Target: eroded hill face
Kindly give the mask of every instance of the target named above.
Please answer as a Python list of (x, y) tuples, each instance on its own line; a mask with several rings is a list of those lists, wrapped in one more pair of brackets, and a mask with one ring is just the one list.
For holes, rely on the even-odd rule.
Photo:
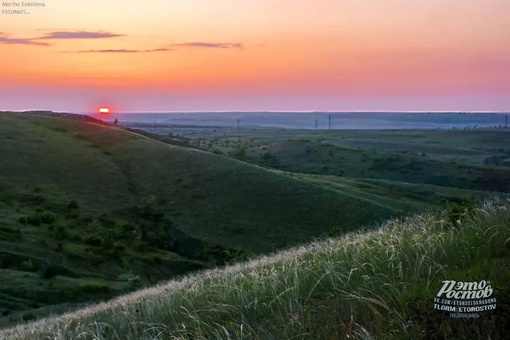
[(189, 271), (224, 263), (254, 253), (268, 252), (281, 247), (306, 241), (329, 230), (351, 230), (380, 221), (396, 213), (398, 209), (307, 181), (210, 153), (169, 145), (118, 128), (67, 117), (0, 113), (0, 274), (1, 325), (38, 316), (63, 303), (80, 303), (112, 296), (144, 284), (170, 278)]

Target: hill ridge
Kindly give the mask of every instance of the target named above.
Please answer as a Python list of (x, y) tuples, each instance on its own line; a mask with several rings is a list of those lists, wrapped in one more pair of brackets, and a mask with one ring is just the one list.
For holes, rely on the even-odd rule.
[(222, 156), (171, 145), (119, 128), (56, 115), (5, 113), (0, 113), (0, 153), (3, 157), (0, 169), (0, 274), (4, 279), (0, 285), (0, 327), (23, 319), (39, 317), (51, 310), (65, 310), (65, 303), (77, 304), (110, 297), (195, 270), (223, 264), (311, 240), (333, 229), (344, 232), (371, 224), (398, 213), (398, 209), (386, 209), (256, 166)]

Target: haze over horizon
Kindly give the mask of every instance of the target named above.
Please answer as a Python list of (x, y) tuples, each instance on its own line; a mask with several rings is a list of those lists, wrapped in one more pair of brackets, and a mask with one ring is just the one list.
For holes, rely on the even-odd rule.
[[(227, 0), (172, 2), (156, 0), (149, 4), (140, 2), (107, 3), (96, 0), (84, 1), (47, 0), (44, 7), (30, 8), (30, 14), (0, 14), (0, 110), (42, 109), (59, 111), (90, 112), (104, 105), (118, 112), (161, 111), (504, 111), (510, 110), (510, 45), (507, 41), (510, 34), (510, 2), (504, 0), (449, 2), (434, 0), (426, 2), (389, 1), (320, 0), (313, 2), (282, 0), (263, 0), (255, 2)], [(2, 10), (15, 8), (2, 5)]]

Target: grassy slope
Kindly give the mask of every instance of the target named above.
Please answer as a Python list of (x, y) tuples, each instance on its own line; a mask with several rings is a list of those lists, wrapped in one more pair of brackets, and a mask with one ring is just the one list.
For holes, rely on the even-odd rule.
[(510, 150), (506, 147), (510, 142), (510, 129), (477, 129), (475, 130), (414, 130), (316, 131), (268, 130), (254, 131), (246, 130), (236, 131), (220, 130), (216, 132), (198, 132), (187, 136), (194, 139), (193, 144), (203, 148), (231, 154), (239, 158), (250, 162), (293, 172), (361, 178), (368, 178), (436, 185), (465, 189), (506, 192), (510, 191)]
[[(276, 167), (290, 171), (316, 174), (337, 175), (359, 178), (374, 178), (407, 182), (428, 184), (476, 190), (486, 190), (506, 192), (510, 191), (510, 167), (492, 165), (474, 164), (465, 160), (461, 161), (436, 158), (414, 153), (412, 146), (398, 152), (392, 151), (379, 151), (363, 149), (352, 149), (319, 142), (295, 140), (271, 144), (260, 148), (250, 149), (256, 152), (246, 152), (247, 159), (253, 162), (271, 165), (270, 161), (274, 160)], [(491, 154), (486, 154), (487, 159)], [(449, 152), (457, 152), (450, 149)], [(472, 150), (466, 150), (467, 154)]]
[[(203, 261), (156, 249), (139, 250), (122, 239), (116, 242), (129, 247), (119, 255), (106, 255), (115, 245), (100, 247), (84, 243), (83, 238), (98, 233), (108, 234), (113, 228), (108, 223), (126, 220), (138, 224), (147, 222), (140, 219), (137, 207), (143, 197), (155, 195), (168, 223), (195, 241), (184, 242), (180, 247), (195, 254), (205, 245), (241, 246), (257, 253), (305, 241), (334, 227), (344, 230), (352, 230), (395, 214), (399, 209), (385, 206), (291, 178), (285, 175), (217, 155), (169, 145), (119, 129), (68, 118), (0, 113), (0, 274), (2, 278), (0, 285), (0, 324), (21, 318), (15, 311), (32, 310), (37, 314), (58, 303), (88, 301), (116, 294), (130, 288), (130, 283), (116, 280), (120, 275), (131, 274), (152, 282), (204, 267)], [(53, 213), (58, 218), (56, 224), (33, 225), (20, 223), (20, 218), (32, 217), (37, 211)], [(59, 265), (59, 275), (48, 279), (39, 275), (48, 262)], [(65, 225), (67, 236), (59, 241), (53, 226)], [(69, 203), (74, 200), (79, 204), (79, 211), (69, 211)], [(98, 228), (96, 219), (105, 224)]]
[[(363, 200), (358, 200), (250, 165), (213, 154), (168, 145), (114, 128), (54, 117), (23, 117), (3, 114), (0, 123), (2, 142), (0, 151), (4, 157), (0, 171), (0, 191), (24, 193), (40, 185), (63, 200), (72, 197), (85, 207), (98, 212), (121, 213), (137, 204), (142, 196), (155, 195), (183, 231), (211, 242), (246, 246), (258, 251), (270, 250), (285, 238), (290, 242), (300, 241), (336, 225), (350, 229), (386, 217), (394, 211), (371, 205)], [(359, 211), (346, 217), (346, 211)]]
[[(379, 152), (390, 152), (420, 155), (424, 153), (432, 159), (466, 162), (478, 164), (484, 164), (488, 156), (504, 156), (509, 157), (510, 150), (507, 146), (510, 139), (510, 130), (506, 129), (439, 130), (271, 130), (267, 130), (244, 130), (234, 131), (230, 130), (204, 131), (194, 131), (186, 136), (195, 139), (203, 138), (214, 141), (246, 141), (248, 147), (255, 147), (264, 144), (269, 144), (294, 140), (321, 142), (349, 149), (360, 150), (369, 150)], [(164, 132), (163, 127), (157, 131)], [(203, 140), (201, 144), (206, 144)]]
[(434, 185), (420, 184), (378, 179), (373, 179), (353, 178), (325, 175), (299, 174), (293, 174), (292, 176), (299, 179), (322, 186), (337, 190), (355, 197), (361, 197), (370, 201), (377, 202), (377, 204), (396, 209), (400, 208), (408, 212), (415, 210), (422, 210), (442, 202), (452, 202), (468, 200), (487, 195), (487, 193), (482, 191), (477, 191), (459, 188), (453, 188)]
[[(382, 339), (479, 338), (504, 339), (510, 326), (510, 200), (504, 200), (471, 207), (387, 222), (380, 230), (359, 233), (307, 245), (241, 265), (206, 272), (120, 298), (111, 302), (45, 321), (36, 322), (6, 331), (3, 336), (15, 339), (44, 339), (90, 338), (101, 339), (144, 338), (177, 338), (210, 339), (214, 338), (277, 339), (297, 338), (333, 339), (350, 337), (364, 339), (375, 337)], [(480, 312), (480, 319), (455, 319), (433, 309), (433, 300), (443, 280), (470, 281), (489, 280), (497, 300), (496, 311)]]

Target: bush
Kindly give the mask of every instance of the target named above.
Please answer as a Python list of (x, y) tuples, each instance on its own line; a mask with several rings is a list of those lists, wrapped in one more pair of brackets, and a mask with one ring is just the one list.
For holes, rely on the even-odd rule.
[(102, 245), (100, 250), (101, 254), (111, 257), (117, 260), (121, 259), (126, 250), (126, 246), (124, 243), (116, 241), (113, 231), (109, 230), (103, 239)]
[(134, 275), (130, 272), (131, 273), (125, 273), (118, 276), (117, 281), (128, 282), (131, 290), (132, 289), (140, 288), (142, 284), (142, 280), (141, 280), (140, 276)]
[(164, 215), (163, 208), (159, 204), (155, 195), (149, 195), (151, 196), (144, 197), (141, 201), (139, 205), (137, 206), (143, 217), (148, 220), (155, 221), (160, 220)]
[(239, 247), (226, 248), (222, 246), (218, 245), (213, 247), (205, 247), (200, 255), (200, 257), (208, 261), (211, 266), (230, 264), (237, 262), (246, 260), (253, 255), (253, 252), (243, 249)]
[(474, 203), (471, 201), (464, 201), (460, 203), (449, 202), (445, 211), (443, 214), (445, 220), (453, 226), (459, 225), (462, 221), (468, 217), (473, 213), (474, 207)]
[(40, 221), (45, 224), (50, 224), (54, 223), (57, 219), (56, 215), (50, 212), (43, 212), (40, 217)]
[(276, 156), (271, 153), (272, 152), (266, 151), (262, 156), (262, 164), (269, 167), (278, 168), (280, 165), (278, 160)]
[(26, 218), (26, 223), (31, 224), (29, 225), (39, 226), (41, 224), (41, 220), (39, 216), (35, 215), (34, 215)]
[(138, 234), (137, 227), (134, 223), (126, 221), (120, 220), (116, 220), (118, 221), (115, 221), (114, 233), (116, 238), (124, 240), (129, 241), (133, 240), (138, 237)]
[(83, 241), (82, 236), (78, 234), (73, 234), (70, 238), (70, 240), (74, 242), (79, 243)]
[(68, 234), (66, 230), (65, 226), (59, 224), (57, 225), (51, 225), (49, 228), (50, 235), (52, 235), (56, 240), (61, 241), (67, 238), (68, 238)]
[(64, 274), (66, 271), (63, 263), (63, 259), (60, 255), (60, 257), (56, 257), (49, 259), (45, 259), (42, 263), (41, 267), (40, 272), (41, 277), (45, 279), (50, 279), (58, 275)]
[(22, 262), (19, 269), (22, 271), (25, 271), (30, 272), (34, 271), (34, 267), (35, 268), (31, 259), (29, 259), (27, 260)]
[(322, 234), (324, 235), (322, 236), (330, 238), (333, 237), (338, 237), (347, 233), (346, 232), (342, 227), (336, 226), (334, 226)]
[(71, 200), (68, 205), (67, 208), (68, 210), (72, 210), (79, 209), (79, 205), (76, 200)]
[(101, 293), (105, 293), (109, 291), (109, 287), (108, 285), (97, 282), (89, 282), (91, 283), (87, 283), (80, 286), (80, 290), (87, 293), (96, 294)]
[(29, 321), (34, 320), (36, 319), (36, 315), (34, 313), (30, 312), (26, 312), (22, 314), (22, 317), (23, 321)]
[(83, 238), (83, 242), (86, 244), (93, 246), (100, 246), (103, 244), (103, 240), (101, 236), (97, 234), (92, 234), (94, 235), (87, 236)]
[(23, 240), (23, 236), (20, 230), (21, 229), (14, 229), (7, 227), (0, 227), (0, 232), (3, 232), (2, 239), (5, 241), (19, 242)]
[(103, 227), (102, 223), (97, 219), (93, 219), (87, 226), (87, 230), (90, 232), (96, 232), (100, 231)]
[(244, 147), (238, 147), (230, 153), (231, 156), (235, 158), (241, 159), (245, 158), (246, 152), (246, 148)]
[(148, 242), (144, 241), (140, 241), (136, 246), (136, 251), (144, 253), (142, 252), (144, 252), (148, 251), (150, 247), (149, 246)]

